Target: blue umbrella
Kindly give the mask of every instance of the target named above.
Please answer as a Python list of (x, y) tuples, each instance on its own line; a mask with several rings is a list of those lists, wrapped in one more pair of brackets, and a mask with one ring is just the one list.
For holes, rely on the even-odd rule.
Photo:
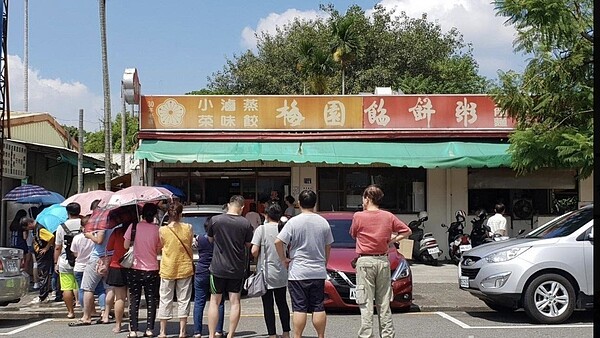
[(36, 195), (17, 199), (15, 202), (20, 203), (36, 204), (47, 205), (58, 204), (64, 201), (65, 199), (61, 194), (54, 192), (50, 191), (50, 195)]
[(175, 195), (183, 199), (186, 196), (182, 189), (179, 188), (169, 184), (159, 184), (161, 185), (156, 185), (156, 187), (162, 187), (168, 190), (174, 194)]
[(34, 196), (46, 195), (50, 195), (50, 191), (49, 191), (42, 187), (36, 185), (30, 184), (24, 184), (13, 189), (6, 194), (3, 199), (8, 200), (15, 200), (27, 197)]
[(36, 221), (45, 227), (49, 231), (53, 233), (55, 232), (59, 225), (63, 223), (68, 219), (68, 215), (65, 207), (58, 204), (54, 204), (42, 210), (36, 217)]

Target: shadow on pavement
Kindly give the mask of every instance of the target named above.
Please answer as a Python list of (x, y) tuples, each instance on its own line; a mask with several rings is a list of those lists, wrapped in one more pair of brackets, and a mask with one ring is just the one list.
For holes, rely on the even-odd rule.
[[(518, 310), (511, 313), (503, 313), (492, 311), (467, 311), (466, 314), (472, 317), (482, 319), (493, 322), (501, 323), (520, 324), (539, 324), (528, 317), (523, 310)], [(561, 324), (568, 324), (593, 323), (593, 313), (592, 309), (587, 311), (575, 311), (569, 319)]]

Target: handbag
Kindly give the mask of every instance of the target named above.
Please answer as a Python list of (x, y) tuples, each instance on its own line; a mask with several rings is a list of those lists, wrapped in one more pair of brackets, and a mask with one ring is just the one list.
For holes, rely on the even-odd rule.
[(99, 258), (96, 265), (96, 272), (103, 277), (107, 276), (110, 263), (111, 262), (112, 256), (108, 256), (105, 252), (105, 255), (100, 257)]
[(244, 282), (243, 288), (247, 291), (247, 297), (260, 297), (267, 293), (267, 288), (266, 274), (267, 266), (267, 261), (265, 253), (264, 255), (263, 245), (265, 237), (264, 225), (260, 225), (263, 227), (263, 238), (261, 244), (260, 253), (263, 257), (263, 263), (260, 270), (256, 272), (247, 278)]
[(137, 223), (134, 223), (133, 226), (131, 234), (131, 242), (130, 247), (129, 247), (127, 252), (119, 259), (119, 264), (124, 268), (130, 268), (133, 266), (134, 256), (134, 247), (133, 243), (135, 239)]

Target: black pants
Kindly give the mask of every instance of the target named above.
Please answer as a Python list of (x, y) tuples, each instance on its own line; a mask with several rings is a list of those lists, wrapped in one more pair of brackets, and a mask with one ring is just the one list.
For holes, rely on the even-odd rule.
[(283, 287), (275, 289), (268, 289), (265, 295), (261, 296), (265, 321), (267, 327), (268, 335), (276, 335), (276, 327), (274, 305), (274, 300), (277, 305), (278, 310), (283, 332), (290, 332), (290, 311), (286, 299), (286, 287)]
[(54, 269), (53, 248), (51, 248), (42, 256), (36, 255), (37, 266), (38, 270), (39, 280), (39, 297), (42, 302), (44, 299), (45, 301), (52, 289), (51, 281)]
[(142, 289), (143, 287), (147, 308), (147, 324), (146, 329), (154, 330), (155, 321), (159, 298), (159, 292), (160, 280), (159, 271), (148, 271), (132, 269), (127, 269), (127, 283), (129, 291), (129, 307), (130, 331), (138, 331), (139, 308), (141, 299)]

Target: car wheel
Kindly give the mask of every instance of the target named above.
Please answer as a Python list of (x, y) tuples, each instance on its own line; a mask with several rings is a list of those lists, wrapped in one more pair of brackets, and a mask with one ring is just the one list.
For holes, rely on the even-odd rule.
[(557, 274), (546, 274), (536, 277), (527, 288), (525, 294), (523, 303), (525, 311), (529, 317), (541, 323), (548, 324), (554, 324), (563, 322), (570, 317), (574, 310), (575, 302), (575, 294), (572, 284), (564, 277)]
[(502, 313), (510, 313), (515, 311), (515, 308), (497, 303), (492, 301), (484, 301), (485, 304), (491, 309), (497, 312)]

